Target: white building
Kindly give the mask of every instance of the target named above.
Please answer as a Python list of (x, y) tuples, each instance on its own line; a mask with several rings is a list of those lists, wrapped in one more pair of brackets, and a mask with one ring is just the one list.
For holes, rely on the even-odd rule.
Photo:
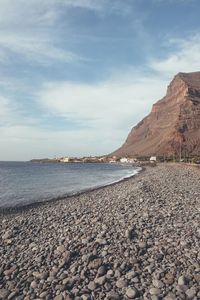
[(125, 158), (121, 158), (120, 161), (122, 163), (128, 163), (128, 158), (124, 157)]
[(64, 157), (60, 159), (61, 162), (68, 163), (69, 161), (69, 157)]
[(151, 156), (150, 158), (150, 162), (156, 162), (156, 156)]

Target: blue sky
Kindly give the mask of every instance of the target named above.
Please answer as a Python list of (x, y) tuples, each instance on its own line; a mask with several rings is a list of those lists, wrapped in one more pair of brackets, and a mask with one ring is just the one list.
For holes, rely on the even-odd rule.
[(183, 72), (200, 71), (200, 22), (199, 18), (200, 4), (199, 0), (59, 0), (0, 0), (0, 160), (26, 160), (36, 157), (50, 157), (66, 155), (72, 156), (93, 155), (102, 155), (113, 151), (123, 143), (130, 129), (151, 110), (151, 105), (165, 94), (167, 85), (176, 73)]

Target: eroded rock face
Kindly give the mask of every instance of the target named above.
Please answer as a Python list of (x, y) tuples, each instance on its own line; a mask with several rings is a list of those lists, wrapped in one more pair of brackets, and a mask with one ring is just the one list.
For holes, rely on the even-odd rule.
[(151, 113), (140, 122), (131, 130), (125, 143), (116, 151), (112, 154), (119, 156), (132, 155), (136, 156), (149, 155), (166, 155), (168, 156), (176, 154), (177, 155), (181, 152), (186, 155), (196, 155), (200, 153), (200, 72), (194, 72), (192, 73), (178, 73), (174, 78), (168, 87), (166, 96), (153, 105)]

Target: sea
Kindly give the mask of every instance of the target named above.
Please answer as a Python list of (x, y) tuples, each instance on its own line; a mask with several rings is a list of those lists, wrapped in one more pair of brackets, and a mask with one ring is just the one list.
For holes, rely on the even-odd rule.
[(91, 163), (43, 163), (21, 162), (0, 162), (0, 210), (9, 208), (13, 208), (32, 204), (38, 202), (62, 198), (82, 192), (117, 182), (134, 175), (140, 171), (141, 168), (126, 164)]

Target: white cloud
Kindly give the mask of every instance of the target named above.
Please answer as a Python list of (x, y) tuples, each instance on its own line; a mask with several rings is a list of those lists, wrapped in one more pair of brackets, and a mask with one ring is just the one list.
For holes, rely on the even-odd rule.
[(52, 0), (52, 2), (59, 3), (65, 6), (72, 7), (77, 7), (95, 11), (97, 12), (101, 12), (108, 13), (113, 12), (123, 14), (127, 14), (131, 12), (134, 4), (134, 0), (130, 5), (129, 1), (113, 0), (65, 0)]
[[(17, 54), (24, 58), (28, 59), (30, 62), (49, 63), (56, 60), (66, 62), (70, 62), (79, 59), (75, 54), (58, 46), (57, 38), (53, 29), (53, 25), (59, 18), (62, 12), (61, 8), (56, 1), (50, 0), (51, 1), (42, 0), (44, 1), (32, 0), (27, 1), (23, 0), (10, 1), (12, 0), (0, 0), (0, 63), (8, 63), (11, 59), (13, 54)], [(57, 1), (61, 3), (64, 1)]]
[(149, 110), (151, 105), (150, 103), (157, 98), (160, 97), (166, 82), (158, 78), (134, 78), (126, 82), (115, 79), (100, 84), (92, 85), (66, 82), (60, 83), (48, 83), (43, 86), (43, 88), (38, 95), (38, 102), (49, 111), (60, 116), (80, 121), (88, 122), (89, 125), (95, 128), (111, 126), (111, 128), (126, 128), (136, 117), (137, 118)]
[[(119, 13), (120, 15), (134, 12), (133, 11), (133, 3), (123, 2), (119, 0), (43, 0), (0, 0), (0, 62), (8, 63), (11, 57), (10, 52), (20, 54), (23, 59), (24, 56), (32, 62), (34, 61), (41, 62), (46, 62), (47, 59), (49, 63), (51, 63), (51, 59), (56, 60), (56, 59), (70, 62), (84, 58), (79, 58), (76, 54), (69, 51), (71, 26), (71, 21), (68, 25), (68, 19), (73, 18), (73, 12), (68, 13), (69, 9), (76, 8), (93, 11), (100, 16), (104, 16), (106, 14)], [(64, 22), (65, 34), (61, 34), (63, 23)], [(137, 17), (134, 14), (134, 23)], [(59, 46), (63, 44), (63, 48)]]
[(68, 6), (84, 8), (92, 10), (98, 10), (102, 9), (106, 2), (105, 0), (59, 0), (60, 4), (62, 4)]
[(2, 120), (3, 118), (7, 118), (10, 113), (9, 106), (9, 100), (6, 98), (2, 96), (0, 96), (0, 119)]
[(114, 7), (115, 1), (112, 0), (108, 2), (105, 0), (41, 0), (13, 0), (0, 0), (0, 24), (4, 26), (9, 27), (14, 25), (18, 27), (23, 26), (24, 29), (27, 30), (27, 25), (30, 26), (34, 25), (37, 28), (41, 26), (46, 26), (53, 25), (63, 13), (63, 9), (73, 8), (83, 8), (89, 10), (99, 11), (104, 9), (106, 5), (107, 6)]
[(13, 123), (14, 119), (15, 119), (16, 111), (16, 105), (9, 99), (8, 98), (1, 95), (0, 96), (0, 126), (6, 126)]
[(38, 102), (47, 113), (53, 116), (65, 118), (84, 125), (77, 129), (69, 128), (53, 129), (53, 123), (50, 131), (44, 127), (40, 119), (31, 121), (28, 115), (24, 121), (19, 110), (10, 111), (9, 108), (13, 106), (10, 100), (2, 100), (0, 106), (4, 120), (1, 125), (0, 130), (0, 134), (1, 150), (0, 148), (1, 159), (20, 159), (25, 160), (34, 157), (52, 157), (55, 155), (85, 155), (106, 154), (116, 149), (123, 142), (132, 126), (135, 124), (149, 112), (152, 103), (163, 95), (165, 88), (165, 81), (159, 78), (153, 77), (135, 77), (130, 75), (118, 76), (103, 83), (94, 85), (78, 84), (68, 82), (56, 83), (46, 83), (36, 95)]
[[(88, 9), (99, 9), (106, 5), (107, 2), (109, 5), (113, 3), (113, 0), (110, 0), (109, 3), (105, 0), (42, 0), (44, 1), (38, 0), (28, 0), (30, 1), (24, 0), (0, 0), (1, 10), (0, 12), (2, 17), (1, 20), (10, 20), (11, 17), (16, 16), (16, 11), (17, 13), (20, 9), (22, 13), (25, 11), (31, 11), (36, 13), (33, 13), (33, 17), (37, 14), (46, 9), (58, 8), (61, 4), (63, 6), (76, 7), (80, 7)], [(7, 16), (5, 16), (5, 13), (7, 13)]]
[[(121, 1), (91, 0), (21, 0), (0, 0), (0, 62), (6, 64), (10, 61), (13, 53), (27, 59), (32, 62), (43, 63), (50, 63), (56, 60), (70, 63), (71, 62), (82, 59), (67, 49), (62, 49), (58, 44), (59, 38), (54, 30), (57, 21), (62, 21), (63, 12), (65, 12), (70, 8), (81, 8), (94, 11), (101, 13), (104, 12), (108, 13), (112, 11), (119, 11), (124, 12), (128, 10), (127, 5), (121, 5)], [(70, 28), (66, 28), (64, 40), (67, 44), (68, 34)], [(63, 40), (63, 36), (60, 40), (62, 45)]]
[[(20, 106), (16, 101), (11, 98), (6, 97), (2, 95), (0, 95), (0, 125), (2, 132), (6, 129), (10, 128), (14, 126), (29, 126), (34, 125), (38, 126), (40, 124), (40, 120), (38, 117), (34, 117), (28, 116), (22, 105)], [(1, 136), (0, 136), (1, 139), (3, 137)]]
[(7, 63), (8, 49), (12, 53), (23, 55), (22, 57), (32, 61), (36, 61), (42, 63), (51, 63), (52, 59), (65, 62), (69, 62), (80, 59), (74, 54), (63, 50), (58, 48), (52, 44), (50, 40), (40, 37), (32, 37), (28, 35), (24, 35), (24, 34), (16, 36), (15, 34), (11, 34), (7, 35), (0, 34), (0, 47), (2, 47), (0, 54), (0, 61), (3, 63)]
[(112, 132), (105, 132), (102, 139), (102, 132), (90, 130), (73, 131), (50, 131), (37, 127), (23, 125), (19, 126), (15, 125), (15, 126), (0, 127), (0, 137), (1, 145), (0, 154), (1, 160), (28, 160), (32, 158), (51, 157), (68, 155), (72, 156), (93, 155), (100, 155), (108, 153), (108, 149), (113, 150), (113, 145)]
[(167, 46), (173, 47), (174, 50), (170, 51), (171, 52), (167, 57), (160, 60), (155, 59), (150, 63), (150, 67), (154, 70), (159, 72), (163, 74), (172, 76), (179, 72), (188, 72), (199, 71), (200, 69), (200, 35), (196, 33), (192, 38), (186, 39), (179, 39), (177, 38), (169, 39)]
[(124, 78), (117, 79), (116, 78), (100, 84), (92, 85), (66, 82), (58, 83), (48, 83), (44, 85), (41, 91), (37, 95), (38, 103), (45, 109), (53, 115), (59, 116), (86, 125), (91, 128), (91, 134), (95, 140), (97, 136), (97, 131), (104, 141), (107, 138), (113, 141), (113, 148), (119, 146), (125, 138), (128, 132), (128, 130), (150, 111), (152, 105), (155, 100), (160, 98), (164, 93), (166, 85), (166, 81), (156, 77), (144, 77), (128, 79), (125, 75)]

